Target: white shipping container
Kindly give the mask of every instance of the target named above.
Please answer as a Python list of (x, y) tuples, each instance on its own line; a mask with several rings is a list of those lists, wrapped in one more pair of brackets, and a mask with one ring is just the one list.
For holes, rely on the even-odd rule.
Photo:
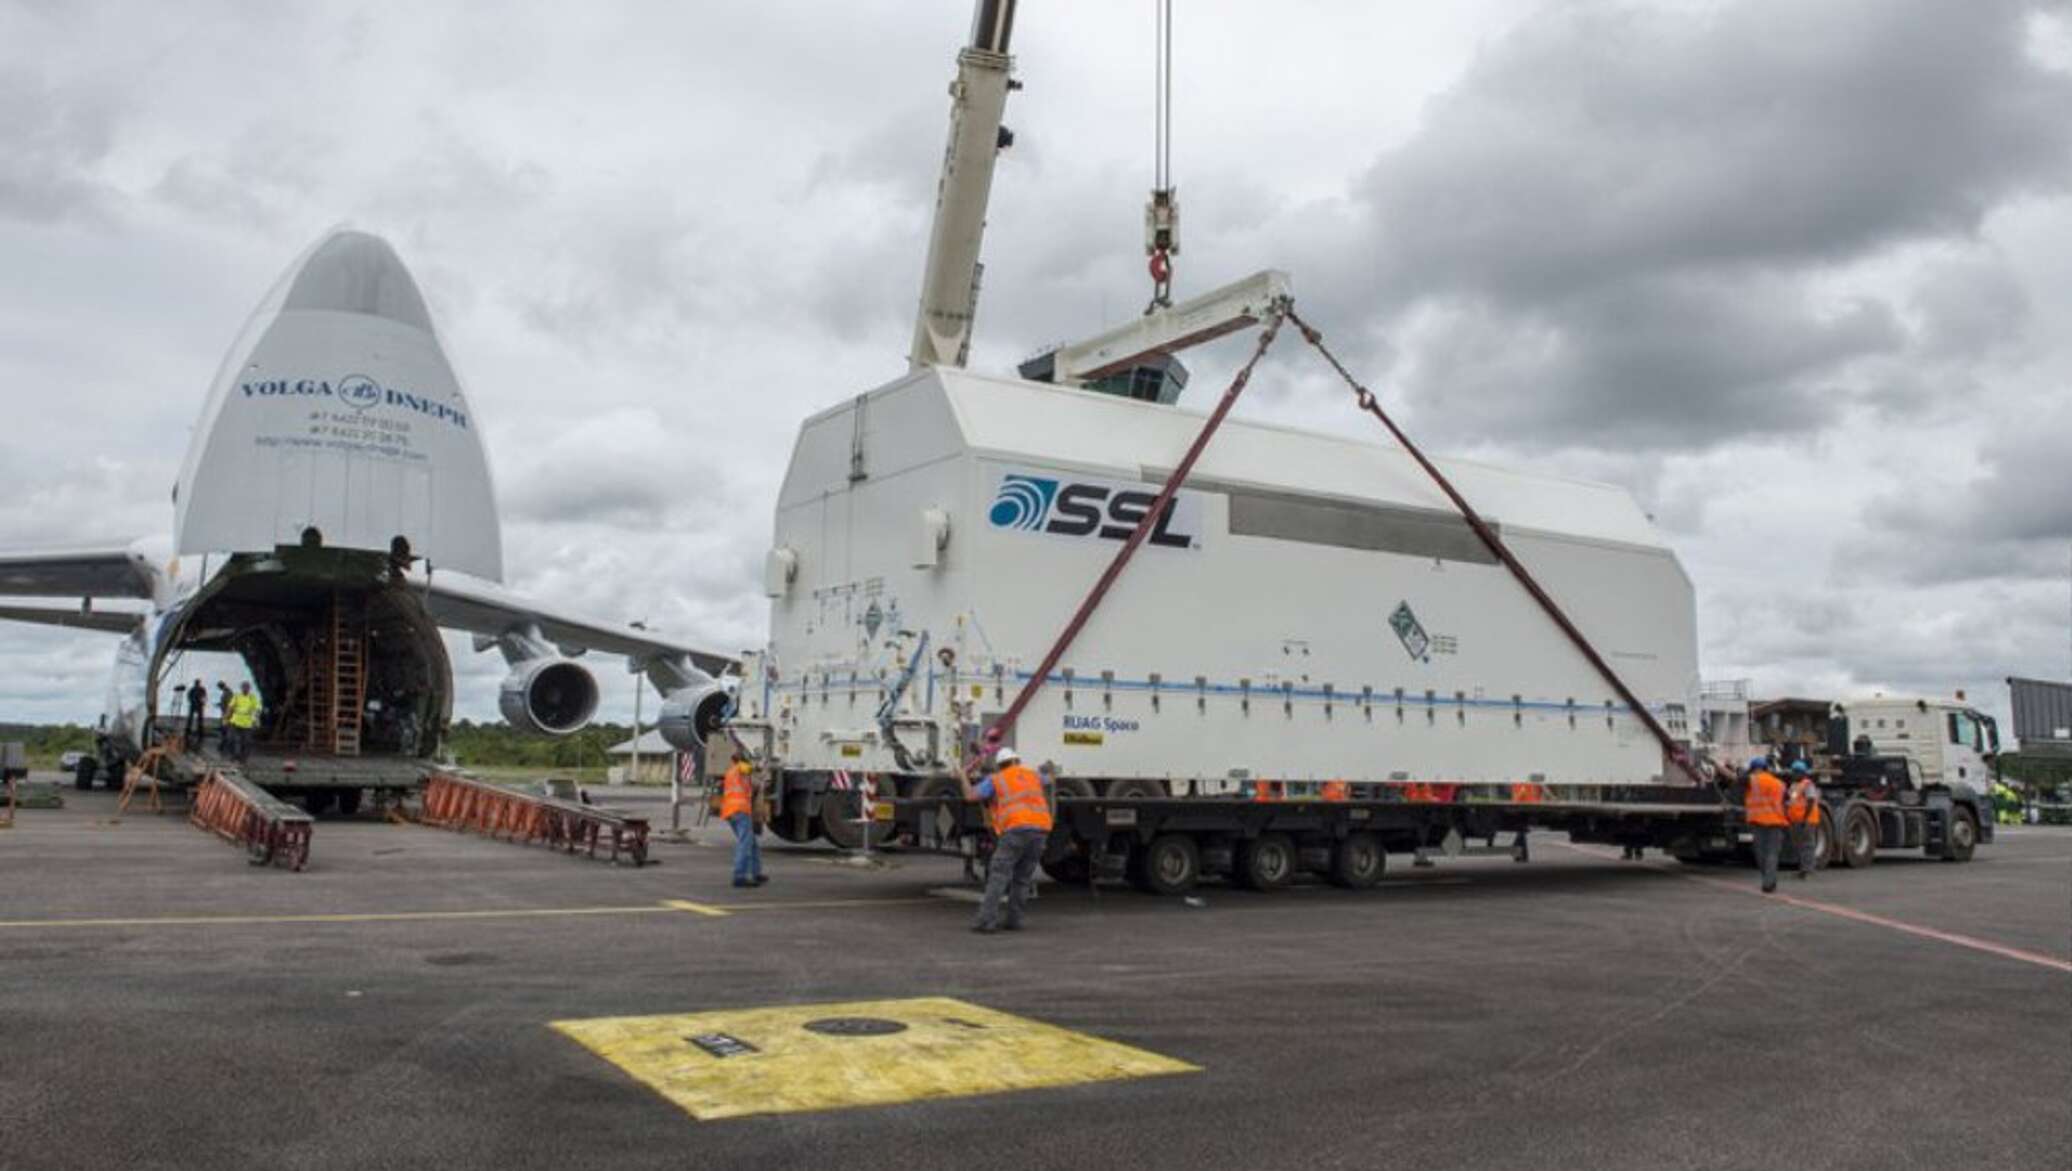
[[(1175, 792), (1224, 792), (1236, 778), (1648, 784), (1664, 780), (1661, 748), (1404, 452), (1369, 440), (1369, 423), (1348, 412), (1347, 437), (1241, 420), (1225, 423), (1176, 501), (1016, 727), (1012, 740), (1030, 762), (1054, 761), (1064, 776), (1165, 780)], [(772, 597), (771, 640), (742, 687), (743, 727), (763, 729), (782, 768), (923, 771), (949, 758), (963, 719), (984, 721), (1011, 701), (1204, 423), (1202, 412), (954, 369), (925, 369), (806, 420), (779, 499), (765, 589)], [(1669, 730), (1683, 739), (1698, 686), (1692, 587), (1675, 555), (1629, 495), (1617, 487), (1443, 460), (1441, 466)], [(914, 756), (901, 768), (877, 712), (926, 634), (929, 648), (895, 705), (899, 740)]]

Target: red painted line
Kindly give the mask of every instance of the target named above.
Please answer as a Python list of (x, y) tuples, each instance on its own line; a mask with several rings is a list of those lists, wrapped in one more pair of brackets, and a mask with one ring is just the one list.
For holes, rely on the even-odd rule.
[(1918, 925), (1831, 903), (1778, 892), (1764, 895), (1756, 888), (1690, 875), (1679, 875), (1690, 880), (1848, 919), (2072, 974), (2071, 961), (1962, 934)]
[[(1652, 865), (1656, 869), (1689, 881), (1856, 921), (2072, 974), (2072, 961), (1961, 934), (1922, 926), (1819, 900), (1781, 893), (1762, 894), (1759, 887), (1691, 874), (1664, 866)], [(1573, 850), (1609, 859), (1609, 852), (1570, 845)]]

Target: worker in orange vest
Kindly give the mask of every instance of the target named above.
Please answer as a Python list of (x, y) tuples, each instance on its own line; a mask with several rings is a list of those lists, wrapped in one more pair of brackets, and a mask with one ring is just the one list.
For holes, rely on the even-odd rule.
[(1319, 790), (1319, 795), (1322, 800), (1329, 802), (1346, 802), (1351, 800), (1351, 785), (1343, 780), (1331, 780), (1322, 783)]
[(1280, 796), (1278, 783), (1261, 779), (1252, 781), (1252, 793), (1251, 800), (1258, 802), (1267, 802), (1279, 800)]
[(753, 763), (744, 751), (736, 750), (722, 782), (722, 798), (718, 815), (736, 835), (733, 862), (733, 887), (761, 886), (768, 881), (762, 870), (757, 828), (754, 819), (755, 776)]
[[(995, 842), (988, 864), (986, 886), (973, 931), (984, 934), (1022, 929), (1028, 896), (1053, 820), (1041, 775), (1023, 765), (1013, 747), (1002, 747), (994, 754), (994, 772), (975, 785), (960, 761), (959, 780), (967, 800), (984, 801)], [(1004, 919), (1000, 913), (1003, 900), (1007, 903)]]
[(1768, 757), (1758, 756), (1749, 761), (1744, 815), (1752, 831), (1761, 879), (1761, 888), (1764, 893), (1775, 892), (1778, 861), (1789, 823), (1786, 812), (1786, 790), (1784, 784), (1771, 770)]
[(1787, 792), (1786, 811), (1798, 864), (1796, 874), (1798, 879), (1805, 880), (1825, 862), (1818, 849), (1821, 823), (1820, 792), (1806, 761), (1798, 760), (1791, 765), (1793, 780)]

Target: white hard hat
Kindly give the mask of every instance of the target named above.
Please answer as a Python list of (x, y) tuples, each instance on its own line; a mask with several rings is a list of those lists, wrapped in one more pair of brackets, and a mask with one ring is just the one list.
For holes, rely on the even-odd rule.
[(994, 760), (995, 766), (1004, 766), (1008, 764), (1018, 762), (1020, 758), (1017, 752), (1011, 747), (1002, 746), (995, 754)]

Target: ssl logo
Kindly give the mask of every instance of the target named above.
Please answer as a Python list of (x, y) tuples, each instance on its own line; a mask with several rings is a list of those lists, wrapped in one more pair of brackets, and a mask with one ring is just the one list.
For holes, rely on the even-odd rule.
[[(1148, 514), (1156, 499), (1156, 492), (1083, 481), (1065, 481), (1052, 477), (1005, 473), (987, 513), (993, 528), (1076, 537), (1092, 536), (1119, 541), (1126, 540)], [(1198, 513), (1198, 500), (1189, 493), (1178, 494), (1154, 523), (1146, 541), (1151, 544), (1171, 548), (1195, 548), (1193, 517)]]

